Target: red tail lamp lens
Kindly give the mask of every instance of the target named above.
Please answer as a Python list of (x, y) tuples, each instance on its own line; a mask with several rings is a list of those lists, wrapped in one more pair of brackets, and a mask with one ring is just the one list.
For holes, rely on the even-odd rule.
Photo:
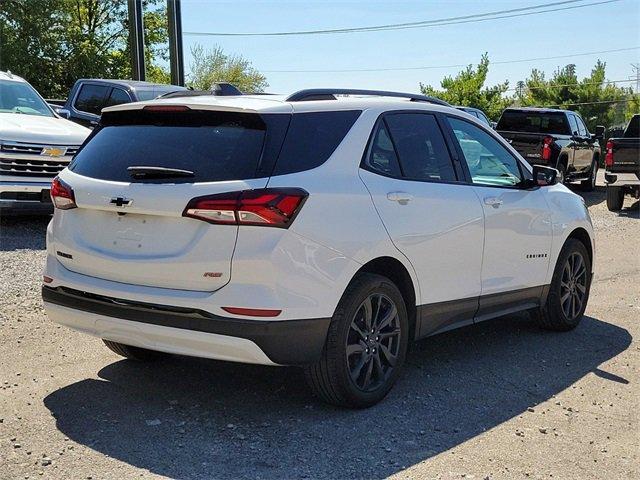
[(66, 210), (77, 207), (73, 190), (70, 186), (57, 177), (55, 177), (51, 186), (50, 194), (55, 207), (59, 209)]
[(543, 143), (541, 156), (543, 160), (547, 161), (551, 159), (551, 155), (552, 151), (551, 145), (552, 145), (554, 140), (553, 137), (548, 136), (543, 139)]
[(274, 188), (272, 189), (259, 189), (219, 194), (195, 198), (191, 200), (183, 212), (183, 216), (199, 219), (210, 223), (222, 224), (268, 226), (283, 228), (287, 228), (296, 216), (308, 196), (306, 191), (296, 188)]
[(610, 140), (609, 140), (606, 145), (605, 164), (606, 166), (610, 167), (614, 165), (614, 142)]

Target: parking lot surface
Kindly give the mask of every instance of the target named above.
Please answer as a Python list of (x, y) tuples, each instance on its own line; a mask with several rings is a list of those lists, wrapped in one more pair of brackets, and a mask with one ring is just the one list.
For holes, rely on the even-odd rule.
[(44, 314), (40, 294), (47, 218), (2, 218), (0, 225), (0, 478), (105, 479), (146, 478), (206, 479), (211, 478), (485, 478), (640, 479), (640, 209), (638, 201), (628, 198), (621, 213), (607, 211), (603, 186), (585, 195), (597, 234), (596, 273), (585, 318), (575, 331), (558, 334), (539, 330), (527, 314), (506, 317), (419, 341), (411, 351), (403, 375), (386, 400), (365, 411), (340, 410), (322, 404), (309, 394), (300, 370), (234, 364), (175, 356), (156, 364), (138, 364), (120, 359), (97, 340), (50, 323)]

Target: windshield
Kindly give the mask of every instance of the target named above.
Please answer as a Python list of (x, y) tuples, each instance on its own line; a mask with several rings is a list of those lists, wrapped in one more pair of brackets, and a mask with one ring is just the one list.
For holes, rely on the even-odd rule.
[(0, 80), (0, 113), (11, 113), (54, 117), (51, 110), (33, 88), (27, 83), (4, 80)]

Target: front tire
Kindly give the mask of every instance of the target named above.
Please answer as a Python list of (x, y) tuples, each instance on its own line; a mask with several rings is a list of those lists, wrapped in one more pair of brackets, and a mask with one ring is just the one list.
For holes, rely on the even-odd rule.
[(165, 353), (150, 350), (138, 347), (123, 344), (103, 339), (104, 344), (115, 353), (125, 358), (142, 362), (146, 362), (158, 360), (166, 356)]
[(622, 209), (624, 201), (624, 191), (621, 187), (617, 187), (607, 186), (606, 190), (607, 194), (606, 200), (608, 211), (619, 211)]
[(409, 336), (407, 308), (399, 290), (388, 278), (379, 275), (364, 273), (356, 276), (344, 293), (332, 318), (321, 360), (305, 369), (306, 380), (316, 395), (326, 402), (342, 407), (363, 408), (374, 405), (385, 397), (397, 379), (405, 359)]
[(545, 304), (533, 313), (542, 328), (555, 331), (567, 331), (573, 329), (580, 323), (587, 305), (589, 295), (591, 279), (591, 262), (586, 248), (583, 243), (575, 239), (568, 239), (561, 251), (555, 267), (548, 295)]

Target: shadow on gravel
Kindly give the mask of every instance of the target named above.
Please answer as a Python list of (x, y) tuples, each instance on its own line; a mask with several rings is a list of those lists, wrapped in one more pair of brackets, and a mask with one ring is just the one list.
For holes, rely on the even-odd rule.
[(45, 248), (45, 239), (47, 226), (51, 218), (50, 214), (49, 216), (0, 216), (0, 251), (10, 251), (24, 249), (32, 249), (41, 250)]
[(452, 448), (552, 397), (592, 371), (605, 381), (624, 383), (629, 380), (602, 372), (598, 366), (626, 349), (632, 340), (627, 330), (586, 316), (577, 330), (562, 334), (543, 332), (526, 314), (509, 317), (432, 337), (417, 344), (409, 355), (403, 376), (386, 400), (371, 409), (357, 411), (336, 409), (317, 402), (307, 391), (301, 371), (293, 368), (271, 368), (176, 357), (154, 364), (138, 364), (127, 361), (116, 362), (99, 371), (100, 380), (84, 380), (52, 392), (43, 402), (56, 418), (58, 429), (71, 439), (104, 454), (153, 473), (179, 479), (208, 478), (382, 478)]
[(580, 186), (571, 184), (569, 187), (573, 192), (583, 197), (587, 206), (590, 207), (601, 203), (606, 202), (606, 186), (597, 186), (592, 192), (588, 192), (581, 190)]

